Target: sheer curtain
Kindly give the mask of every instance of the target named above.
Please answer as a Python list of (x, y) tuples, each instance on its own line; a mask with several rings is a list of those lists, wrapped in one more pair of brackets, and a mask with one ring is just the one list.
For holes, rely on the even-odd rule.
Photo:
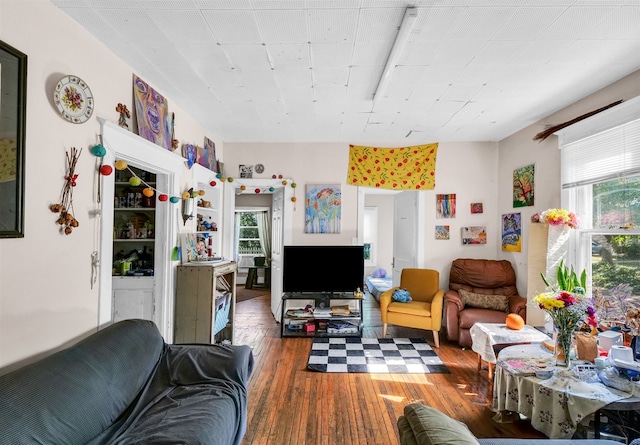
[(267, 260), (267, 265), (270, 261), (271, 255), (271, 244), (269, 224), (269, 215), (267, 211), (261, 211), (256, 213), (256, 218), (258, 226), (258, 235)]
[(240, 230), (241, 214), (238, 212), (236, 212), (234, 218), (234, 239), (235, 241), (233, 249), (234, 249), (233, 256), (234, 254), (234, 259), (239, 265), (239, 241), (238, 243)]

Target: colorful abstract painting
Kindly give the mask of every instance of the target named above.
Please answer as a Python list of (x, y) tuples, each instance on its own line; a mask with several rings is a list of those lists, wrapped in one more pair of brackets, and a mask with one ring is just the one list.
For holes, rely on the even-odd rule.
[(197, 147), (197, 157), (196, 162), (201, 165), (217, 173), (217, 163), (215, 151), (215, 143), (211, 140), (205, 136), (204, 141), (204, 147)]
[(522, 244), (521, 219), (521, 213), (502, 214), (502, 250), (504, 251), (521, 252)]
[(486, 227), (482, 226), (472, 226), (468, 227), (461, 227), (462, 243), (465, 245), (487, 244)]
[(456, 212), (456, 194), (436, 194), (436, 218), (440, 219), (447, 218), (455, 218)]
[(438, 240), (449, 240), (450, 238), (450, 226), (446, 225), (436, 225), (435, 228), (435, 239)]
[(483, 213), (483, 203), (479, 202), (477, 203), (472, 203), (470, 204), (470, 208), (471, 214), (479, 214)]
[(195, 145), (191, 144), (183, 144), (182, 150), (182, 154), (186, 161), (188, 167), (190, 170), (196, 161), (197, 155), (197, 149)]
[(172, 150), (172, 142), (167, 100), (144, 81), (134, 74), (133, 80), (134, 86), (134, 97), (138, 135), (168, 150)]
[(340, 233), (341, 213), (341, 192), (340, 185), (325, 185), (327, 184), (313, 185), (309, 184), (306, 186), (305, 205), (305, 233), (316, 233), (327, 234)]
[(532, 164), (527, 166), (514, 170), (513, 175), (513, 208), (533, 206), (535, 197), (534, 190), (535, 164)]

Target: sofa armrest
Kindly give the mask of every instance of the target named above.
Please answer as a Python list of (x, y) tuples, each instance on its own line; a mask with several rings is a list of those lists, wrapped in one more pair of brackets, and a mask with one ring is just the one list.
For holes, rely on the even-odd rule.
[[(464, 303), (456, 290), (450, 290), (445, 293), (444, 297), (447, 303), (448, 311), (450, 305), (454, 305), (458, 313), (464, 309)], [(457, 313), (456, 316), (457, 318)]]
[(171, 381), (179, 385), (190, 385), (210, 382), (215, 379), (230, 380), (235, 382), (246, 388), (253, 369), (254, 361), (251, 348), (245, 345), (226, 345), (187, 344), (183, 345), (167, 345), (166, 358)]
[(509, 312), (514, 313), (519, 315), (526, 321), (527, 298), (516, 295), (509, 297)]
[(387, 310), (389, 305), (392, 301), (393, 294), (395, 290), (399, 289), (399, 287), (394, 287), (381, 294), (380, 299), (380, 304), (381, 318), (383, 323), (386, 323), (387, 315)]
[(464, 305), (457, 291), (453, 290), (450, 290), (445, 293), (444, 297), (446, 304), (446, 331), (448, 340), (456, 343), (459, 339), (459, 313), (464, 309)]

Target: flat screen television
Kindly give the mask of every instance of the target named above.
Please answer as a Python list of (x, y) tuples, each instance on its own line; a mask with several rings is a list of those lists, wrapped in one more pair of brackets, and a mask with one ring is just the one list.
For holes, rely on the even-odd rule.
[(363, 289), (364, 269), (364, 246), (348, 246), (284, 246), (283, 255), (283, 292), (288, 293), (320, 293), (327, 294), (332, 293), (353, 292), (358, 288)]

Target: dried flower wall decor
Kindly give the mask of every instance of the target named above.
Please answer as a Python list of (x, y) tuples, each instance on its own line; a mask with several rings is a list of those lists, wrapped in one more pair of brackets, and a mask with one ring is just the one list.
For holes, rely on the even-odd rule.
[(60, 232), (67, 235), (71, 234), (74, 228), (79, 226), (79, 223), (73, 215), (73, 189), (76, 185), (76, 181), (78, 176), (75, 171), (78, 159), (82, 151), (82, 148), (78, 149), (72, 147), (70, 152), (66, 151), (66, 159), (67, 173), (65, 177), (65, 181), (61, 193), (60, 202), (50, 206), (50, 210), (55, 213), (59, 213), (60, 215), (56, 222), (60, 227)]

